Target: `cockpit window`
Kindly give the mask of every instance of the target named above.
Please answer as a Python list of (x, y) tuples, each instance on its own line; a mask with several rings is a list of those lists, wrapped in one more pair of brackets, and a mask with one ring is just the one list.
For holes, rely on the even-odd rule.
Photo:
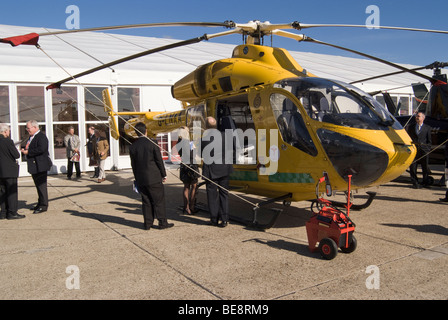
[(318, 78), (292, 78), (282, 80), (276, 83), (273, 87), (285, 89), (295, 95), (300, 101), (310, 118), (318, 121), (356, 128), (380, 130), (387, 130), (390, 125), (395, 129), (402, 129), (401, 125), (396, 120), (386, 109), (368, 94), (351, 85), (341, 82)]

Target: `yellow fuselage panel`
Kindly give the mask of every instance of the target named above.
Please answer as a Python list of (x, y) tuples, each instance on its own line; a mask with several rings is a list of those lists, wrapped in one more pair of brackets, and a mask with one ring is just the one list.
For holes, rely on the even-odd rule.
[(286, 50), (279, 48), (275, 48), (253, 45), (242, 45), (234, 48), (234, 53), (232, 58), (220, 60), (198, 67), (196, 70), (174, 84), (172, 92), (173, 97), (181, 101), (188, 102), (194, 104), (211, 97), (231, 92), (237, 92), (243, 89), (262, 84), (269, 84), (274, 83), (281, 79), (289, 77), (294, 77), (315, 76), (306, 72), (290, 55)]

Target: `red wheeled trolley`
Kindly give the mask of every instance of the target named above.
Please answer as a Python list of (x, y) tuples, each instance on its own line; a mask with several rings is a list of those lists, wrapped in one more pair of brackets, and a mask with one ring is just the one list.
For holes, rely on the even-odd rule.
[[(327, 195), (331, 196), (332, 192), (327, 173), (325, 171), (323, 176), (319, 181), (316, 188), (318, 212), (314, 214), (306, 224), (306, 227), (310, 251), (313, 252), (319, 251), (322, 257), (328, 260), (335, 258), (338, 252), (339, 247), (343, 253), (351, 253), (356, 249), (357, 243), (356, 239), (353, 234), (355, 229), (355, 224), (349, 219), (349, 213), (351, 204), (350, 199), (350, 194), (351, 174), (348, 178), (348, 193), (346, 209), (347, 213), (344, 213), (340, 210), (332, 206), (331, 201), (319, 197), (319, 184), (325, 181), (327, 188)], [(319, 243), (318, 247), (315, 246)]]

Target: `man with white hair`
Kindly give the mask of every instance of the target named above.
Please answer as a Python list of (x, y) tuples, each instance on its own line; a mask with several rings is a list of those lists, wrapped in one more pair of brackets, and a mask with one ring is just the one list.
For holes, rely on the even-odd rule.
[(33, 209), (35, 214), (41, 213), (47, 211), (48, 207), (47, 175), (47, 171), (51, 170), (52, 164), (48, 150), (49, 144), (47, 136), (42, 132), (40, 131), (39, 126), (36, 120), (31, 120), (26, 123), (26, 129), (29, 134), (29, 138), (27, 142), (26, 147), (21, 149), (22, 153), (27, 157), (28, 172), (31, 174), (38, 193), (38, 203)]
[(67, 162), (67, 177), (70, 181), (73, 173), (73, 165), (75, 165), (76, 175), (76, 179), (79, 179), (81, 177), (81, 173), (79, 161), (80, 155), (80, 141), (79, 136), (75, 134), (75, 130), (73, 126), (69, 126), (68, 134), (64, 137), (64, 143), (66, 147), (66, 153), (68, 161)]
[[(407, 130), (410, 137), (415, 144), (417, 148), (417, 154), (414, 161), (410, 166), (410, 174), (412, 183), (414, 188), (419, 189), (422, 185), (425, 187), (429, 187), (429, 159), (428, 155), (431, 150), (431, 127), (424, 123), (425, 118), (425, 114), (422, 112), (418, 112), (415, 116), (415, 123), (410, 124)], [(423, 179), (422, 180), (422, 184), (420, 184), (417, 175), (417, 165), (420, 164), (422, 168)]]
[(14, 145), (14, 143), (10, 138), (10, 130), (9, 126), (3, 123), (0, 123), (0, 204), (1, 210), (0, 215), (0, 219), (18, 219), (26, 217), (17, 213), (18, 205), (18, 187), (17, 180), (19, 172), (19, 166), (16, 160), (20, 158), (20, 154)]

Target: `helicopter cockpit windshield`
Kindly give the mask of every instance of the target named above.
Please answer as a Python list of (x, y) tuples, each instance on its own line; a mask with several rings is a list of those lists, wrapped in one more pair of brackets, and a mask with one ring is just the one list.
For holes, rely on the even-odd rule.
[(351, 85), (342, 82), (318, 78), (311, 77), (309, 78), (296, 78), (284, 79), (276, 83), (275, 87), (284, 89), (289, 91), (297, 97), (303, 106), (310, 118), (322, 122), (355, 128), (379, 130), (387, 130), (390, 125), (395, 129), (403, 129), (398, 121), (378, 102), (373, 97), (359, 89)]

